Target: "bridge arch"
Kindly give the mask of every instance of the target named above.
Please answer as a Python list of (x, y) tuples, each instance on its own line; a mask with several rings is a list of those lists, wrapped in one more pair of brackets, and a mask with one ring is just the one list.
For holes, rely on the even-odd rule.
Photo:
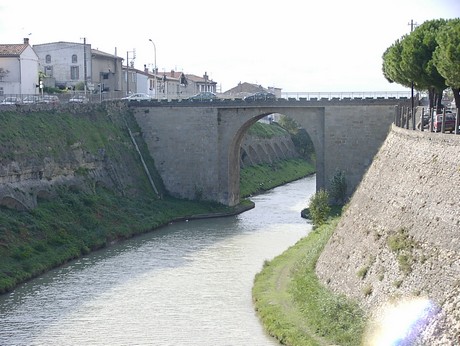
[[(234, 205), (239, 203), (240, 197), (239, 184), (240, 186), (240, 152), (241, 144), (245, 135), (251, 126), (255, 124), (259, 120), (272, 113), (265, 113), (252, 116), (238, 128), (237, 128), (230, 145), (228, 152), (228, 196), (232, 204), (229, 205)], [(255, 149), (257, 156), (260, 156), (258, 150)]]
[[(252, 108), (245, 112), (247, 121), (238, 125), (235, 129), (234, 137), (230, 145), (228, 160), (228, 195), (231, 205), (239, 203), (240, 197), (239, 185), (240, 181), (240, 149), (242, 141), (249, 128), (259, 120), (273, 113), (279, 113), (291, 118), (302, 127), (307, 126), (306, 130), (308, 135), (312, 138), (314, 149), (317, 154), (317, 165), (322, 163), (321, 159), (321, 155), (318, 155), (318, 147), (321, 140), (318, 136), (318, 129), (321, 128), (320, 120), (324, 117), (324, 111), (321, 107), (317, 109), (307, 108), (298, 109), (294, 110), (290, 109), (271, 111), (271, 110)], [(261, 159), (266, 161), (267, 157), (276, 155), (281, 158), (285, 156), (279, 146), (276, 146), (274, 154), (270, 152), (273, 148), (268, 148), (258, 145), (256, 151), (257, 156), (266, 155)], [(312, 134), (317, 136), (315, 141), (311, 136)]]

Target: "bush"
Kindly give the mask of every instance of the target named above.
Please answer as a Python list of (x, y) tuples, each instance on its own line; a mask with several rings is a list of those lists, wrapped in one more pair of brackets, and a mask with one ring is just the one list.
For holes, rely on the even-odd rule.
[(330, 187), (331, 185), (330, 191), (331, 197), (334, 201), (335, 203), (344, 204), (346, 199), (347, 193), (347, 187), (346, 176), (344, 171), (337, 171), (332, 178), (330, 182)]
[(310, 199), (309, 208), (309, 213), (312, 221), (315, 226), (319, 226), (323, 224), (327, 221), (330, 212), (329, 199), (329, 193), (325, 190), (321, 189), (313, 195)]

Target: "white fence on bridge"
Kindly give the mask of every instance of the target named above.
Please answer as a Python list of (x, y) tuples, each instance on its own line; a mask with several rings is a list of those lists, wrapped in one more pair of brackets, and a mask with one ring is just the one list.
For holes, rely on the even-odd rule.
[[(330, 100), (337, 99), (363, 99), (370, 98), (374, 99), (381, 98), (385, 99), (394, 98), (398, 99), (403, 98), (411, 98), (411, 90), (405, 91), (361, 91), (339, 92), (282, 92), (280, 97), (287, 99), (291, 98), (298, 99), (308, 99), (306, 100), (315, 99), (319, 100), (322, 99)], [(415, 93), (413, 97), (416, 97)]]

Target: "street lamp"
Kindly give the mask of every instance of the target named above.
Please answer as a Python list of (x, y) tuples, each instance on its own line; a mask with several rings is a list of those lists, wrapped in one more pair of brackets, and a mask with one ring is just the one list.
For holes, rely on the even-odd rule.
[(149, 39), (149, 41), (153, 44), (154, 50), (154, 82), (155, 98), (158, 99), (157, 86), (157, 71), (156, 54), (156, 48), (155, 44), (152, 39)]

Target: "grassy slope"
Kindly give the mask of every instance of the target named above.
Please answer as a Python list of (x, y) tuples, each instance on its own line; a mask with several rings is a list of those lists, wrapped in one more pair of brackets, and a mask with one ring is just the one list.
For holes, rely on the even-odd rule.
[(334, 230), (338, 221), (337, 217), (322, 226), (317, 228), (290, 248), (270, 262), (266, 262), (261, 272), (256, 275), (253, 288), (253, 298), (256, 310), (266, 330), (283, 344), (292, 346), (329, 345), (333, 344), (354, 346), (359, 345), (364, 326), (364, 314), (358, 307), (356, 303), (348, 301), (344, 296), (338, 296), (327, 290), (318, 280), (315, 274), (315, 264), (321, 252)]
[(269, 190), (270, 189), (307, 176), (315, 172), (315, 167), (311, 164), (301, 159), (290, 159), (292, 160), (281, 161), (276, 163), (253, 166), (241, 170), (240, 177), (240, 195), (243, 197), (247, 197), (254, 194)]
[[(66, 164), (72, 161), (71, 151), (76, 148), (96, 156), (103, 150), (107, 158), (114, 164), (123, 163), (129, 167), (135, 184), (128, 187), (129, 193), (122, 196), (94, 185), (92, 192), (87, 192), (61, 187), (52, 199), (39, 201), (38, 207), (29, 212), (19, 212), (0, 207), (0, 293), (13, 289), (18, 284), (63, 263), (95, 249), (105, 246), (113, 241), (151, 230), (179, 218), (199, 214), (234, 212), (234, 208), (230, 208), (214, 203), (194, 202), (169, 198), (160, 200), (153, 194), (131, 142), (122, 116), (114, 114), (108, 115), (105, 109), (99, 109), (89, 114), (75, 114), (52, 112), (39, 112), (28, 114), (0, 112), (0, 165), (5, 166), (11, 162), (25, 162), (41, 165), (45, 157)], [(154, 173), (153, 160), (147, 158), (147, 163)], [(126, 115), (127, 120), (134, 131), (135, 123)], [(146, 151), (145, 144), (139, 143), (141, 150)], [(162, 188), (161, 180), (158, 185)]]

